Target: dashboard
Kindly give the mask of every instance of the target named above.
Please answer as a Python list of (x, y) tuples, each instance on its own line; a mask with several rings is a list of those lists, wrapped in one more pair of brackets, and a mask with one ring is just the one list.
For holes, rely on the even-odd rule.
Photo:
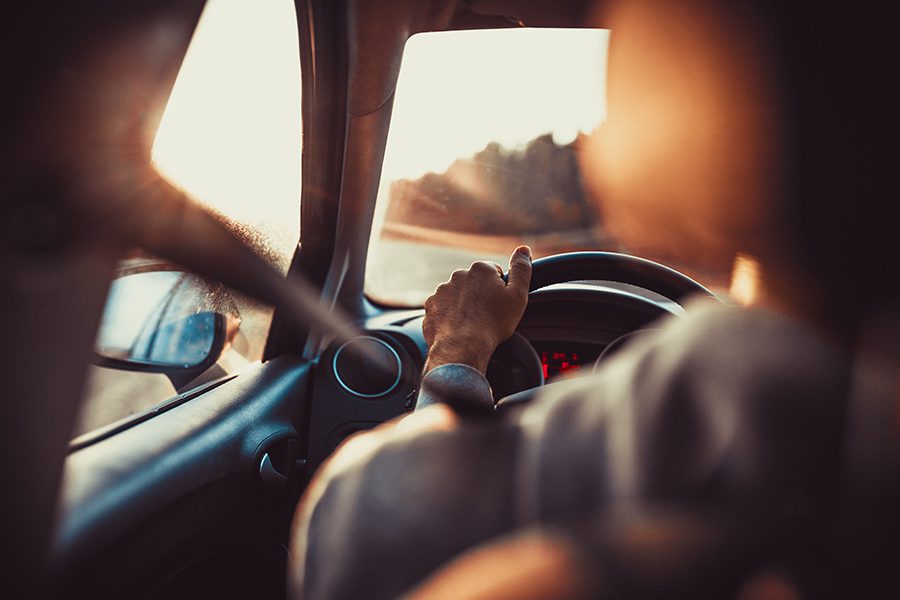
[[(486, 374), (496, 400), (559, 379), (590, 372), (632, 334), (650, 328), (655, 319), (680, 312), (681, 306), (627, 290), (596, 283), (558, 284), (533, 292), (516, 334), (499, 347), (491, 359)], [(424, 309), (381, 313), (366, 321), (363, 333), (353, 339), (329, 344), (316, 365), (317, 375), (313, 380), (309, 420), (309, 460), (313, 468), (323, 461), (347, 436), (413, 410), (427, 350), (422, 330)]]

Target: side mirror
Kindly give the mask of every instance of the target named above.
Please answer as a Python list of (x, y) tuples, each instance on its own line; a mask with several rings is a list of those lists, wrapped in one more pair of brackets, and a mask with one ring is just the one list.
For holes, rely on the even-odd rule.
[(177, 389), (213, 365), (232, 342), (239, 326), (240, 317), (233, 300), (221, 284), (212, 284), (197, 276), (181, 271), (158, 270), (126, 273), (112, 282), (95, 347), (96, 363), (101, 366), (126, 370), (163, 373), (169, 376)]

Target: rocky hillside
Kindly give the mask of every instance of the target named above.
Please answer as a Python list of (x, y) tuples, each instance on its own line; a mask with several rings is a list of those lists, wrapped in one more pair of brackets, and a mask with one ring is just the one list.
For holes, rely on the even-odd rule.
[(540, 234), (590, 228), (597, 224), (597, 215), (585, 197), (577, 161), (576, 150), (581, 138), (565, 146), (556, 145), (549, 133), (533, 140), (522, 150), (508, 150), (493, 142), (471, 157), (457, 160), (442, 174), (429, 173), (415, 180), (398, 180), (391, 184), (387, 220), (394, 223), (441, 230), (496, 235)]

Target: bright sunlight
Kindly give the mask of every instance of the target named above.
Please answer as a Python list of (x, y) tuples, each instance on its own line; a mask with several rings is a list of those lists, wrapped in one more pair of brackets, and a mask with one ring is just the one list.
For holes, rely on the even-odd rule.
[(300, 70), (294, 2), (283, 0), (259, 2), (237, 2), (230, 0), (208, 0), (178, 75), (153, 145), (153, 162), (164, 177), (198, 201), (231, 220), (250, 228), (278, 253), (290, 255), (298, 238), (299, 224), (301, 145)]
[(456, 159), (470, 156), (493, 141), (508, 149), (518, 149), (541, 134), (552, 133), (557, 144), (571, 143), (579, 132), (589, 133), (606, 119), (606, 59), (609, 31), (592, 29), (519, 29), (444, 32), (419, 34), (410, 39), (405, 48), (381, 181), (418, 177), (427, 172), (442, 172)]

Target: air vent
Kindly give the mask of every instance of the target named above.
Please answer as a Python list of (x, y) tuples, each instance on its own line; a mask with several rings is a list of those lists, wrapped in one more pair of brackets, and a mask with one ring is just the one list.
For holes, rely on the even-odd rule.
[(402, 369), (401, 360), (397, 352), (386, 342), (378, 338), (370, 336), (361, 336), (344, 343), (335, 353), (333, 360), (333, 371), (338, 384), (347, 391), (362, 398), (377, 398), (387, 395), (396, 388), (400, 381)]

